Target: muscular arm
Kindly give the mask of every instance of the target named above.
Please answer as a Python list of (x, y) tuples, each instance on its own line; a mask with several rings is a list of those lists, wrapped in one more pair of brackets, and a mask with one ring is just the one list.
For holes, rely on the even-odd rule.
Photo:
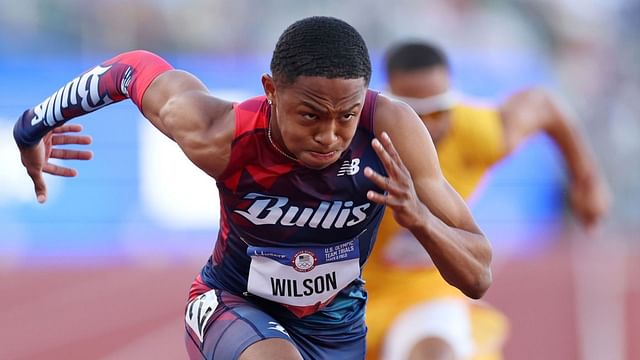
[(370, 169), (366, 173), (381, 187), (387, 189), (388, 194), (385, 198), (382, 194), (370, 193), (370, 199), (380, 203), (386, 202), (393, 211), (396, 221), (411, 231), (428, 253), (446, 281), (459, 289), (471, 298), (480, 298), (488, 288), (491, 282), (491, 273), (490, 269), (491, 253), (490, 244), (473, 219), (470, 212), (462, 198), (455, 192), (444, 178), (440, 170), (435, 149), (427, 130), (412, 110), (406, 105), (380, 97), (376, 110), (376, 135), (380, 142), (374, 141), (374, 147), (384, 164), (389, 176), (388, 182)]
[(608, 197), (606, 189), (601, 179), (593, 158), (584, 138), (572, 120), (569, 114), (556, 103), (546, 91), (539, 89), (528, 89), (511, 95), (499, 108), (504, 130), (504, 136), (507, 152), (511, 152), (530, 136), (539, 132), (545, 132), (558, 147), (566, 163), (570, 178), (570, 199), (573, 210), (583, 223), (588, 227), (595, 226), (608, 207)]
[(176, 142), (191, 161), (208, 174), (215, 178), (225, 169), (229, 159), (231, 142), (233, 137), (235, 126), (235, 120), (232, 103), (211, 96), (205, 86), (191, 74), (181, 71), (174, 70), (162, 74), (150, 85), (142, 100), (142, 111), (145, 117), (156, 127), (167, 136)]

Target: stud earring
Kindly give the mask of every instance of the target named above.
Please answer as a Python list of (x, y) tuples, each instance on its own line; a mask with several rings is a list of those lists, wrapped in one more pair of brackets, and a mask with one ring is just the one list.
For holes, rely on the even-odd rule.
[(271, 105), (273, 104), (271, 99), (268, 99), (268, 104)]

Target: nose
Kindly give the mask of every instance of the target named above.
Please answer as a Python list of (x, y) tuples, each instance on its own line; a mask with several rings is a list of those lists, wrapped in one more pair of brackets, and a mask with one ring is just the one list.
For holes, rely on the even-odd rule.
[(319, 144), (326, 146), (330, 146), (334, 144), (337, 140), (336, 127), (335, 120), (325, 121), (319, 123), (314, 136), (314, 140)]

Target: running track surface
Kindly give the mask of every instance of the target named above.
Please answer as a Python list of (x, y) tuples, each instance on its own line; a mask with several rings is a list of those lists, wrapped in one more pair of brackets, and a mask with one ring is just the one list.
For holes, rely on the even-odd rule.
[[(200, 267), (200, 263), (182, 263), (178, 264), (121, 264), (110, 267), (0, 267), (0, 360), (40, 359), (102, 359), (106, 360), (133, 359), (184, 359), (182, 312), (189, 285)], [(578, 322), (575, 256), (569, 244), (559, 244), (545, 252), (526, 259), (503, 260), (494, 271), (494, 284), (486, 296), (487, 300), (505, 312), (511, 321), (511, 335), (505, 350), (505, 358), (522, 360), (531, 359), (563, 360), (593, 358), (584, 355), (579, 339), (580, 331)], [(640, 359), (640, 285), (636, 277), (640, 272), (640, 251), (625, 251), (624, 282), (620, 306), (625, 319), (622, 331), (625, 347), (621, 352), (624, 359)], [(603, 303), (602, 308), (593, 310), (607, 311)]]

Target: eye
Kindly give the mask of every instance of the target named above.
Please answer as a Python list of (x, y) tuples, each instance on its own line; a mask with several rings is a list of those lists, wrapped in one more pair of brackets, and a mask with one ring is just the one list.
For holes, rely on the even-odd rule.
[(348, 121), (352, 119), (357, 115), (353, 113), (347, 113), (343, 115), (343, 119), (344, 121)]
[(319, 117), (315, 114), (311, 113), (303, 113), (302, 116), (307, 120), (315, 120)]

